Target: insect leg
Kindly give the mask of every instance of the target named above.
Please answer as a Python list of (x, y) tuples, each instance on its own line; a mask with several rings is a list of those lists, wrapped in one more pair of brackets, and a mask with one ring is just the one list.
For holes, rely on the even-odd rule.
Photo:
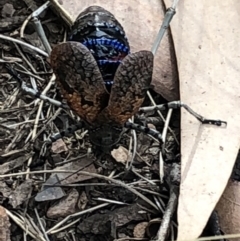
[(173, 17), (176, 12), (176, 10), (175, 10), (178, 0), (174, 0), (172, 6), (169, 8), (167, 10), (165, 14), (163, 22), (156, 38), (153, 45), (151, 50), (154, 55), (155, 55), (158, 49), (162, 39), (167, 29), (168, 28)]
[(149, 128), (144, 126), (129, 122), (127, 122), (124, 124), (124, 128), (125, 127), (129, 129), (132, 129), (137, 131), (142, 132), (146, 134), (150, 135), (157, 139), (158, 139), (162, 144), (163, 140), (162, 136), (157, 130)]
[(37, 10), (33, 12), (31, 16), (33, 20), (33, 22), (35, 26), (36, 31), (48, 54), (52, 53), (51, 52), (51, 47), (46, 36), (43, 28), (41, 22), (38, 17), (43, 12), (50, 6), (50, 1), (48, 1), (45, 3), (37, 9)]
[(84, 125), (85, 127), (84, 122), (80, 122), (75, 125), (73, 125), (69, 127), (63, 131), (62, 131), (59, 133), (57, 133), (51, 136), (50, 137), (48, 141), (49, 143), (52, 142), (50, 143), (57, 141), (57, 140), (69, 135), (73, 134), (76, 131), (84, 127)]
[(182, 107), (185, 109), (198, 120), (203, 124), (208, 124), (220, 126), (223, 125), (227, 125), (227, 122), (225, 121), (212, 119), (208, 119), (200, 115), (193, 110), (187, 105), (180, 101), (173, 101), (168, 103), (154, 106), (148, 107), (141, 107), (139, 111), (143, 113), (144, 112), (146, 112), (158, 110), (175, 109), (181, 108)]

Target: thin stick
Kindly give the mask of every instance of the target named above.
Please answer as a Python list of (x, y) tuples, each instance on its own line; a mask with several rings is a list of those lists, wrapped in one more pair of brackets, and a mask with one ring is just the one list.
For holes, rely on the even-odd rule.
[(6, 36), (2, 34), (0, 34), (0, 39), (2, 39), (17, 43), (18, 44), (22, 45), (42, 55), (46, 57), (50, 57), (49, 56), (47, 53), (36, 47), (34, 47), (34, 46), (19, 40), (11, 37)]

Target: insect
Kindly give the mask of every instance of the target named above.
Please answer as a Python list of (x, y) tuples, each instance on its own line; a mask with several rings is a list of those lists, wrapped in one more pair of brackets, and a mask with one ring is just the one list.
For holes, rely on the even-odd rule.
[[(135, 53), (130, 53), (130, 49), (128, 41), (122, 26), (111, 13), (101, 7), (95, 6), (91, 6), (84, 10), (78, 17), (74, 25), (67, 42), (58, 45), (51, 51), (50, 58), (51, 65), (56, 76), (56, 81), (64, 97), (67, 101), (68, 105), (83, 121), (76, 126), (51, 137), (51, 141), (54, 141), (66, 134), (72, 133), (77, 129), (84, 127), (89, 130), (89, 136), (90, 140), (95, 147), (99, 147), (103, 152), (107, 152), (112, 149), (119, 141), (125, 128), (137, 130), (150, 135), (156, 138), (161, 142), (163, 141), (161, 134), (156, 130), (129, 122), (128, 119), (137, 113), (139, 110), (144, 112), (172, 108), (174, 109), (183, 107), (203, 124), (211, 124), (220, 126), (227, 123), (220, 120), (207, 119), (196, 113), (191, 108), (179, 101), (175, 101), (160, 105), (140, 108), (145, 98), (146, 93), (151, 83), (153, 68), (153, 61), (154, 57), (152, 52), (143, 50)], [(6, 66), (10, 73), (21, 82), (24, 91), (36, 97), (46, 100), (59, 107), (66, 108), (61, 102), (51, 99), (35, 90), (28, 88), (17, 72), (10, 66)], [(162, 37), (172, 18), (175, 13), (175, 4), (167, 10), (166, 16), (159, 32), (153, 51), (155, 53)]]
[(81, 13), (77, 19), (70, 37), (70, 42), (63, 43), (58, 45), (53, 49), (50, 57), (53, 70), (56, 75), (56, 81), (60, 87), (61, 91), (69, 106), (76, 114), (82, 118), (89, 132), (89, 136), (92, 143), (106, 151), (112, 148), (120, 140), (124, 125), (130, 117), (137, 113), (143, 102), (147, 91), (151, 83), (153, 68), (153, 54), (149, 51), (141, 51), (131, 54), (129, 45), (123, 29), (120, 24), (111, 13), (100, 7), (96, 6), (91, 6)]

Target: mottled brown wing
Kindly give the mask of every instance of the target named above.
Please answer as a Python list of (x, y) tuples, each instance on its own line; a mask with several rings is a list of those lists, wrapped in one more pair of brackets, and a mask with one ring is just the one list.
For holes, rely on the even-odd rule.
[(123, 61), (119, 66), (116, 72), (114, 79), (109, 101), (108, 106), (101, 114), (99, 119), (103, 118), (111, 122), (122, 125), (132, 116), (137, 113), (144, 100), (152, 79), (153, 67), (153, 59), (154, 57), (151, 51), (140, 51), (126, 56)]
[(64, 97), (67, 101), (70, 108), (78, 115), (84, 120), (91, 124), (95, 120), (100, 111), (106, 107), (108, 102), (109, 94), (107, 93), (103, 79), (97, 64), (94, 58), (90, 52), (85, 46), (80, 43), (76, 42), (67, 42), (58, 45), (52, 50), (50, 58), (51, 62), (51, 65), (56, 76), (56, 81), (59, 86)]

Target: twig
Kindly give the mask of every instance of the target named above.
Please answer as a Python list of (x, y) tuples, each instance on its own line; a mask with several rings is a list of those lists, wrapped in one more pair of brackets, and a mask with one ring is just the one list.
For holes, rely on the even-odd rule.
[(36, 47), (34, 47), (34, 46), (19, 40), (11, 37), (6, 36), (2, 34), (0, 34), (0, 39), (2, 39), (17, 43), (18, 44), (20, 44), (40, 54), (41, 54), (46, 57), (49, 57), (47, 53)]

